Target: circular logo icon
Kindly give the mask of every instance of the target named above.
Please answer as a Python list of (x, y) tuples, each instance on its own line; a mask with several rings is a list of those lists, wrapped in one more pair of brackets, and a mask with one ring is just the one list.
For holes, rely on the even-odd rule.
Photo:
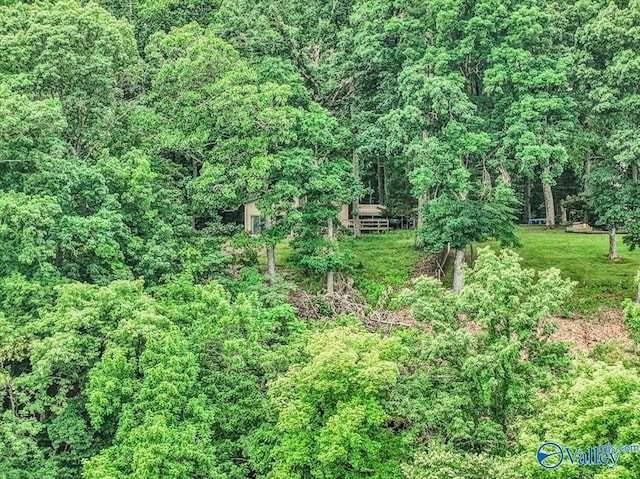
[(537, 460), (540, 466), (546, 469), (554, 469), (560, 466), (563, 461), (563, 452), (561, 446), (553, 442), (546, 442), (539, 447), (537, 451)]

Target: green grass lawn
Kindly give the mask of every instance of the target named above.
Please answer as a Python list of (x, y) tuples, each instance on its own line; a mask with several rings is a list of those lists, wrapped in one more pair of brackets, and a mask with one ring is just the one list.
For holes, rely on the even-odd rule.
[[(623, 299), (635, 297), (635, 275), (640, 266), (640, 251), (630, 251), (622, 241), (623, 235), (618, 235), (618, 249), (622, 259), (613, 263), (606, 259), (608, 248), (608, 236), (604, 234), (589, 234), (565, 233), (563, 228), (548, 231), (539, 226), (520, 226), (519, 237), (523, 247), (515, 249), (523, 259), (523, 266), (539, 270), (555, 267), (561, 270), (564, 277), (568, 277), (578, 283), (573, 299), (567, 305), (566, 312), (573, 311), (585, 314), (596, 313), (600, 306), (619, 308)], [(341, 240), (342, 244), (353, 252), (348, 262), (350, 269), (347, 274), (354, 278), (355, 285), (365, 296), (370, 304), (374, 304), (387, 288), (399, 289), (409, 284), (409, 277), (423, 254), (414, 249), (414, 231), (394, 231), (383, 234), (365, 234), (357, 241), (345, 235)], [(286, 240), (277, 246), (277, 264), (279, 271), (291, 280), (313, 291), (320, 291), (324, 285), (323, 278), (303, 276), (285, 259), (292, 252)], [(261, 255), (260, 266), (266, 268), (265, 255)], [(496, 242), (489, 242), (490, 246), (495, 249), (500, 248)]]
[[(360, 239), (356, 240), (347, 235), (342, 236), (340, 240), (342, 246), (351, 252), (348, 262), (348, 270), (346, 274), (354, 279), (354, 284), (365, 296), (370, 304), (375, 304), (382, 293), (388, 288), (403, 287), (409, 285), (409, 277), (416, 264), (423, 254), (414, 248), (415, 236), (415, 231), (392, 231), (384, 234), (364, 234)], [(320, 291), (324, 286), (324, 278), (303, 275), (286, 259), (292, 252), (289, 241), (283, 241), (276, 246), (276, 264), (280, 274), (292, 281), (303, 286), (311, 292)], [(262, 270), (266, 269), (266, 255), (261, 251), (259, 257), (259, 266)]]
[[(636, 287), (634, 281), (636, 272), (640, 267), (640, 250), (630, 251), (622, 240), (624, 235), (618, 235), (618, 248), (621, 260), (613, 262), (607, 260), (608, 246), (608, 234), (590, 234), (566, 233), (563, 227), (548, 231), (539, 226), (520, 226), (518, 235), (523, 246), (515, 249), (522, 258), (523, 267), (541, 270), (555, 267), (561, 270), (563, 275), (577, 282), (574, 296), (564, 309), (567, 314), (572, 311), (588, 315), (597, 313), (601, 306), (619, 308), (623, 299), (635, 297)], [(369, 234), (356, 241), (350, 239), (345, 241), (354, 253), (350, 261), (355, 284), (359, 290), (364, 293), (370, 303), (374, 303), (386, 288), (391, 287), (395, 289), (407, 285), (411, 273), (422, 254), (414, 249), (414, 231), (396, 231), (383, 234)], [(496, 249), (500, 248), (496, 242), (487, 243)]]
[(408, 285), (410, 276), (420, 258), (424, 255), (415, 249), (415, 231), (398, 230), (380, 234), (365, 234), (358, 240), (344, 239), (343, 243), (352, 250), (352, 255), (349, 262), (355, 286), (363, 293), (370, 304), (375, 304), (382, 293), (389, 287), (397, 289)]
[[(523, 266), (539, 270), (555, 267), (562, 271), (563, 276), (578, 282), (573, 300), (567, 306), (568, 310), (589, 314), (597, 311), (600, 306), (619, 307), (624, 298), (634, 298), (636, 290), (634, 280), (637, 271), (640, 267), (640, 250), (630, 251), (622, 241), (623, 236), (618, 234), (618, 248), (621, 260), (613, 262), (607, 260), (608, 246), (608, 234), (590, 234), (566, 233), (563, 228), (548, 231), (539, 226), (520, 226), (519, 237), (523, 247), (515, 249), (523, 259)], [(491, 243), (492, 247), (498, 249), (498, 244)]]

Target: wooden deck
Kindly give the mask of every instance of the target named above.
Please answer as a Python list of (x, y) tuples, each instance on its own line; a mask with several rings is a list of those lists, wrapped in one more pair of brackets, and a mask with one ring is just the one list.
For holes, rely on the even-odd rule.
[[(389, 219), (380, 218), (378, 219), (360, 219), (360, 230), (363, 232), (374, 232), (379, 233), (389, 231), (390, 229)], [(350, 218), (347, 222), (346, 226), (350, 229), (354, 229), (354, 220)]]

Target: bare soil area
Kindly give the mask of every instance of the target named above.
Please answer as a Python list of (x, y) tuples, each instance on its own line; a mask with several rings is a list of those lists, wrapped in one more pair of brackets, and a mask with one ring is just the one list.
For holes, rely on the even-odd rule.
[(633, 344), (624, 325), (624, 319), (621, 311), (610, 308), (601, 308), (600, 312), (596, 318), (588, 318), (575, 314), (570, 318), (552, 318), (559, 327), (550, 338), (554, 340), (565, 340), (571, 343), (572, 347), (577, 350), (587, 351), (593, 349), (597, 344), (604, 343), (614, 340), (623, 342), (627, 347), (632, 348)]

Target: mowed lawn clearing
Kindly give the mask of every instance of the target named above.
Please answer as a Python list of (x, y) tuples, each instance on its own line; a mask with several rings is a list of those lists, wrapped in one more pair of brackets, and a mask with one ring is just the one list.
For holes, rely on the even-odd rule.
[[(618, 235), (618, 249), (621, 259), (614, 262), (607, 260), (608, 246), (608, 234), (598, 234), (566, 233), (562, 227), (552, 230), (547, 230), (539, 226), (520, 226), (519, 231), (519, 238), (523, 246), (515, 249), (523, 259), (523, 266), (539, 270), (555, 267), (561, 270), (564, 277), (568, 277), (578, 283), (572, 300), (566, 310), (586, 314), (597, 312), (601, 306), (619, 308), (623, 299), (635, 297), (636, 287), (634, 282), (637, 270), (640, 269), (640, 250), (631, 251), (623, 242), (623, 235)], [(497, 243), (491, 243), (493, 248), (498, 248)]]
[[(567, 304), (564, 313), (574, 312), (589, 315), (597, 313), (602, 306), (619, 309), (624, 299), (635, 297), (635, 276), (640, 267), (640, 250), (630, 251), (623, 241), (623, 235), (618, 235), (618, 248), (621, 259), (613, 263), (606, 258), (608, 251), (608, 234), (596, 234), (566, 233), (562, 227), (549, 231), (539, 226), (520, 226), (518, 234), (522, 246), (514, 249), (523, 258), (522, 265), (539, 271), (553, 267), (560, 269), (563, 276), (578, 282), (574, 296)], [(411, 274), (424, 254), (414, 248), (415, 231), (392, 231), (384, 234), (364, 234), (359, 240), (354, 240), (347, 235), (341, 237), (341, 244), (352, 252), (348, 260), (349, 269), (346, 274), (354, 279), (355, 286), (364, 294), (370, 304), (374, 305), (388, 287), (396, 290), (408, 285)], [(314, 291), (320, 291), (324, 285), (323, 277), (303, 275), (286, 260), (292, 251), (287, 240), (277, 246), (277, 264), (282, 274)], [(497, 242), (490, 242), (480, 246), (490, 245), (493, 249), (499, 249)], [(261, 253), (260, 266), (265, 269), (266, 261)], [(450, 285), (451, 266), (444, 283)]]
[[(423, 257), (424, 253), (415, 249), (415, 231), (402, 230), (378, 234), (363, 234), (358, 240), (354, 240), (347, 232), (343, 232), (339, 240), (342, 248), (348, 251), (346, 276), (353, 278), (355, 286), (366, 298), (371, 305), (375, 304), (382, 293), (389, 288), (398, 289), (410, 285), (409, 279), (418, 261)], [(305, 275), (287, 260), (293, 252), (288, 239), (278, 244), (276, 248), (276, 263), (279, 273), (284, 275), (287, 279), (303, 286), (311, 292), (320, 292), (324, 286), (324, 277), (320, 275)], [(266, 270), (266, 257), (264, 251), (259, 249), (259, 266), (262, 270)]]
[[(574, 297), (566, 304), (565, 313), (575, 312), (589, 315), (598, 312), (601, 306), (620, 308), (623, 299), (636, 297), (635, 275), (640, 266), (640, 250), (631, 251), (623, 242), (623, 235), (618, 235), (618, 248), (621, 259), (614, 262), (608, 261), (608, 234), (566, 233), (563, 227), (547, 230), (539, 226), (519, 226), (518, 235), (522, 246), (515, 249), (522, 258), (522, 266), (540, 271), (553, 267), (560, 269), (563, 276), (577, 282)], [(344, 239), (354, 254), (349, 262), (356, 285), (365, 295), (370, 303), (374, 302), (387, 287), (397, 288), (408, 284), (410, 275), (423, 254), (414, 248), (415, 231), (396, 231), (383, 234), (368, 234), (357, 240)], [(497, 242), (489, 242), (493, 249), (499, 249)], [(444, 284), (451, 283), (450, 270)]]
[(344, 238), (343, 243), (353, 252), (348, 262), (350, 269), (349, 273), (354, 279), (354, 284), (371, 305), (375, 304), (383, 292), (389, 288), (398, 289), (409, 285), (409, 279), (418, 261), (423, 257), (424, 253), (415, 249), (415, 231), (409, 230), (399, 230), (378, 234), (364, 234), (357, 240)]

